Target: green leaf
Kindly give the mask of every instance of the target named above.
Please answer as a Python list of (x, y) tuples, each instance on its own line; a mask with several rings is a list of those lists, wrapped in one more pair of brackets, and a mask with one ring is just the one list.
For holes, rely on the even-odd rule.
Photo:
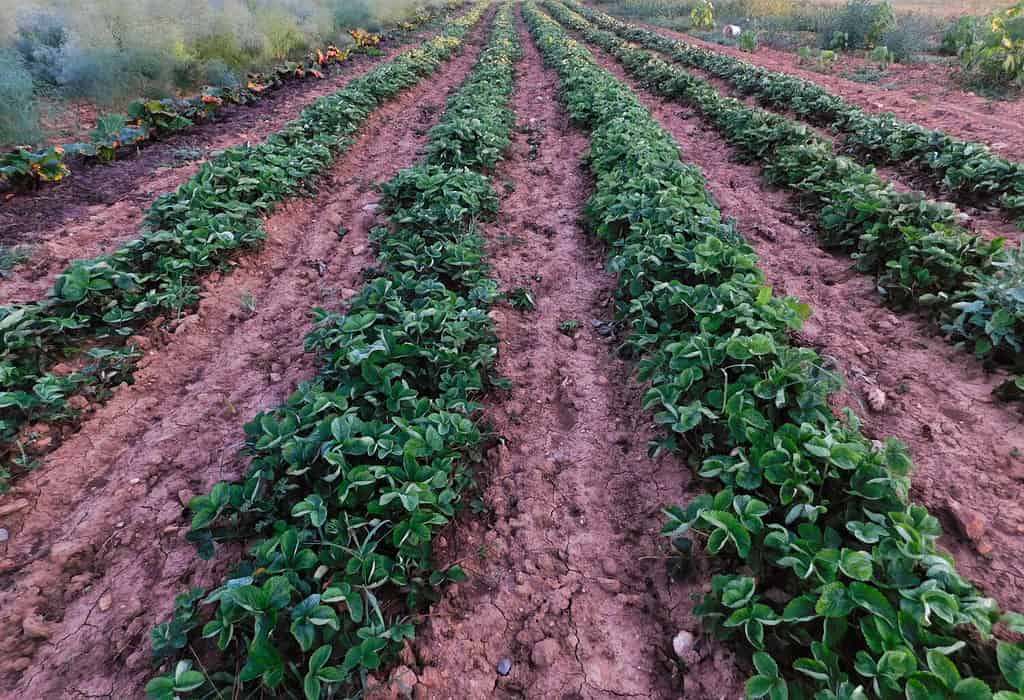
[(873, 572), (873, 560), (870, 554), (866, 552), (854, 550), (843, 549), (839, 563), (839, 566), (842, 572), (851, 578), (860, 581), (868, 581), (872, 578)]
[(952, 689), (960, 682), (961, 678), (960, 674), (955, 664), (944, 654), (934, 651), (929, 651), (926, 656), (929, 669), (937, 676), (942, 679), (947, 688)]
[(992, 700), (992, 692), (988, 685), (983, 681), (977, 678), (966, 678), (957, 683), (953, 689), (953, 696), (954, 700)]
[(823, 587), (815, 607), (817, 613), (825, 617), (843, 617), (849, 614), (855, 607), (855, 603), (847, 593), (845, 586), (839, 582), (834, 582)]
[(898, 623), (896, 611), (882, 592), (873, 586), (860, 582), (855, 582), (850, 584), (848, 591), (851, 599), (858, 605), (883, 618), (894, 628)]
[(1000, 642), (997, 646), (997, 660), (1000, 669), (1008, 684), (1019, 692), (1024, 691), (1024, 648), (1010, 643)]
[(747, 696), (754, 699), (762, 697), (768, 694), (775, 682), (775, 678), (762, 675), (757, 675), (748, 679), (745, 685)]
[(778, 667), (775, 661), (768, 653), (759, 651), (753, 654), (753, 663), (759, 674), (771, 678), (775, 678), (779, 677)]

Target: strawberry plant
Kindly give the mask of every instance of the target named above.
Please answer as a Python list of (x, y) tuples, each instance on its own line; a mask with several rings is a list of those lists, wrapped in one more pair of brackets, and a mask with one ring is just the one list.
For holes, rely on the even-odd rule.
[(260, 144), (233, 147), (201, 166), (197, 174), (175, 191), (158, 198), (146, 216), (143, 234), (108, 255), (76, 262), (59, 276), (50, 295), (39, 301), (0, 307), (0, 436), (7, 454), (20, 427), (37, 415), (57, 419), (65, 414), (70, 388), (41, 392), (40, 388), (63, 382), (49, 370), (83, 344), (98, 342), (115, 348), (150, 320), (162, 314), (175, 316), (198, 301), (196, 281), (239, 251), (257, 247), (265, 237), (261, 220), (285, 198), (302, 194), (351, 143), (352, 137), (378, 107), (430, 74), (459, 49), (470, 27), (481, 18), (484, 6), (479, 2), (469, 13), (451, 22), (441, 35), (351, 81), (343, 90), (317, 100), (292, 122)]
[[(234, 693), (315, 699), (360, 694), (367, 675), (392, 659), (414, 631), (410, 619), (394, 610), (413, 611), (443, 583), (464, 578), (460, 567), (435, 568), (431, 560), (431, 539), (455, 515), (483, 440), (475, 421), (480, 393), (489, 387), (497, 350), (489, 307), (498, 298), (496, 283), (487, 276), (484, 242), (474, 224), (497, 213), (498, 197), (482, 173), (429, 155), (424, 162), (404, 171), (382, 187), (382, 206), (391, 224), (372, 233), (379, 250), (379, 267), (343, 313), (320, 311), (305, 344), (322, 362), (317, 378), (301, 386), (282, 406), (259, 415), (246, 426), (247, 448), (254, 459), (243, 483), (222, 483), (190, 502), (193, 515), (190, 537), (208, 557), (219, 540), (245, 538), (252, 554), (224, 584), (209, 592), (193, 591), (178, 597), (172, 619), (153, 630), (154, 649), (170, 671), (151, 680), (146, 690), (151, 697), (212, 697)], [(509, 2), (499, 9), (488, 45), (440, 123), (462, 119), (462, 109), (474, 105), (487, 114), (508, 107), (519, 49)], [(507, 138), (512, 122), (505, 113), (473, 154), (470, 142), (461, 145), (468, 159), (483, 164), (491, 144)], [(190, 674), (186, 649), (204, 640), (217, 662), (199, 677)], [(432, 139), (452, 139), (448, 130), (438, 129)]]
[[(657, 448), (682, 452), (712, 492), (666, 510), (665, 532), (684, 559), (694, 546), (705, 546), (717, 571), (710, 591), (697, 608), (708, 630), (743, 648), (750, 660), (747, 697), (836, 699), (955, 697), (1020, 699), (1023, 648), (995, 637), (997, 621), (1019, 632), (1020, 616), (1003, 613), (957, 573), (952, 559), (938, 548), (939, 520), (909, 500), (910, 457), (899, 441), (869, 441), (853, 415), (835, 416), (828, 399), (840, 384), (813, 350), (791, 347), (790, 332), (800, 327), (809, 310), (795, 300), (776, 297), (766, 283), (753, 250), (720, 214), (698, 170), (681, 162), (678, 147), (629, 89), (595, 63), (593, 57), (531, 3), (526, 5), (527, 20), (546, 61), (560, 74), (565, 102), (572, 118), (591, 133), (587, 161), (597, 184), (585, 210), (593, 232), (610, 246), (610, 268), (619, 273), (616, 314), (631, 332), (624, 347), (637, 359), (638, 378), (649, 385), (644, 404), (667, 433)], [(557, 18), (572, 22), (563, 5), (551, 0), (545, 4)]]
[[(941, 132), (903, 121), (889, 113), (870, 114), (813, 82), (794, 76), (769, 70), (741, 59), (665, 37), (653, 31), (629, 25), (571, 0), (566, 4), (603, 28), (668, 56), (681, 65), (699, 68), (725, 81), (744, 95), (752, 95), (769, 108), (794, 113), (801, 119), (832, 128), (845, 136), (844, 146), (848, 151), (868, 156), (879, 163), (914, 166), (963, 202), (974, 204), (980, 202), (1000, 207), (1015, 215), (1024, 214), (1024, 164), (1000, 157), (983, 144), (961, 140)], [(871, 58), (884, 65), (892, 57), (879, 52)], [(822, 52), (818, 63), (824, 62), (826, 52)]]
[[(986, 241), (958, 226), (953, 206), (927, 199), (919, 193), (898, 191), (875, 172), (833, 152), (831, 145), (807, 128), (780, 115), (745, 105), (741, 100), (720, 95), (711, 84), (606, 31), (597, 29), (562, 3), (549, 4), (556, 17), (608, 51), (653, 92), (696, 106), (747, 160), (762, 163), (768, 180), (795, 190), (816, 218), (819, 238), (824, 246), (852, 254), (860, 270), (872, 275), (887, 304), (897, 308), (915, 308), (927, 311), (952, 340), (966, 343), (984, 362), (1018, 371), (1024, 366), (1020, 345), (1024, 334), (1024, 313), (1014, 298), (1022, 263), (1019, 257), (1008, 256), (1002, 240)], [(567, 0), (623, 35), (659, 46), (672, 41), (646, 30), (635, 29)], [(962, 315), (969, 308), (973, 322)]]

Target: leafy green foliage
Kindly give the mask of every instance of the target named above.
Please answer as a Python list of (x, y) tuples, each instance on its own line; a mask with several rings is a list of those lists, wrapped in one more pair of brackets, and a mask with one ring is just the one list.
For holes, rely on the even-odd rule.
[[(905, 446), (892, 439), (876, 444), (863, 435), (854, 415), (834, 416), (828, 398), (840, 386), (814, 351), (790, 346), (790, 331), (799, 328), (809, 310), (794, 299), (776, 297), (766, 284), (753, 250), (721, 216), (698, 170), (682, 163), (675, 143), (627, 88), (600, 67), (552, 21), (528, 3), (526, 16), (546, 62), (559, 71), (569, 114), (592, 134), (588, 162), (598, 185), (585, 210), (594, 233), (610, 245), (612, 270), (618, 272), (617, 315), (631, 332), (625, 347), (637, 358), (638, 379), (650, 386), (643, 401), (667, 434), (659, 448), (681, 451), (717, 490), (666, 510), (664, 533), (682, 553), (701, 542), (722, 571), (697, 609), (710, 630), (750, 651), (755, 672), (745, 687), (750, 697), (838, 699), (956, 697), (1011, 699), (1024, 675), (1024, 650), (1007, 642), (976, 644), (975, 637), (990, 640), (1000, 615), (996, 605), (963, 579), (937, 545), (941, 530), (938, 520), (908, 498), (911, 462)], [(583, 27), (562, 3), (546, 0), (553, 15), (573, 27)]]
[[(770, 70), (741, 59), (674, 40), (649, 30), (624, 24), (608, 16), (571, 3), (572, 7), (603, 28), (666, 55), (679, 64), (698, 68), (724, 80), (743, 94), (755, 96), (767, 108), (796, 113), (800, 119), (829, 127), (845, 135), (844, 147), (851, 151), (868, 156), (880, 163), (909, 165), (917, 168), (943, 186), (953, 195), (968, 203), (984, 202), (1002, 207), (1015, 214), (1024, 214), (1024, 165), (998, 156), (983, 144), (956, 139), (944, 133), (903, 121), (888, 113), (870, 114), (813, 82), (791, 75)], [(892, 59), (891, 54), (880, 46), (871, 58), (885, 67)], [(818, 54), (818, 63), (823, 68), (836, 58), (823, 51)], [(800, 57), (808, 62), (813, 55), (808, 48)]]
[[(446, 160), (456, 149), (482, 169), (495, 162), (491, 144), (506, 142), (513, 122), (504, 113), (484, 139), (430, 150), (426, 162), (403, 171), (383, 187), (382, 207), (390, 215), (390, 226), (374, 231), (381, 265), (343, 313), (320, 311), (305, 347), (319, 356), (322, 368), (314, 381), (303, 385), (281, 406), (258, 416), (246, 426), (247, 447), (254, 459), (242, 483), (222, 483), (190, 502), (193, 518), (190, 537), (208, 557), (219, 540), (241, 538), (250, 541), (250, 556), (228, 581), (208, 594), (180, 599), (173, 619), (153, 632), (157, 653), (172, 656), (199, 635), (223, 653), (217, 668), (200, 682), (181, 661), (146, 687), (152, 697), (209, 697), (233, 694), (317, 698), (357, 695), (366, 673), (380, 668), (414, 633), (410, 621), (387, 611), (403, 600), (408, 611), (433, 597), (436, 587), (466, 576), (458, 566), (437, 570), (431, 560), (431, 540), (459, 508), (482, 437), (474, 419), (498, 351), (488, 308), (498, 298), (496, 283), (487, 276), (484, 242), (474, 222), (494, 216), (499, 202), (486, 176)], [(473, 105), (482, 112), (508, 111), (518, 47), (509, 2), (498, 10), (490, 43), (439, 124), (458, 123)], [(460, 140), (455, 131), (437, 128), (430, 140)], [(461, 26), (466, 27), (480, 17), (487, 2), (478, 4)]]
[(77, 261), (57, 278), (51, 295), (39, 301), (0, 307), (0, 440), (8, 442), (28, 420), (58, 419), (66, 415), (66, 401), (73, 386), (51, 372), (53, 366), (83, 343), (100, 340), (107, 346), (117, 346), (148, 321), (160, 315), (175, 316), (198, 301), (196, 284), (201, 276), (217, 268), (240, 251), (258, 247), (265, 237), (261, 220), (286, 198), (300, 194), (327, 169), (337, 154), (349, 148), (352, 137), (378, 107), (433, 72), (459, 49), (468, 28), (480, 16), (478, 11), (453, 21), (445, 32), (418, 48), (408, 51), (349, 82), (343, 90), (317, 100), (296, 119), (258, 145), (233, 147), (201, 166), (196, 175), (172, 193), (161, 196), (147, 212), (143, 234), (109, 254), (90, 260)]
[(582, 324), (578, 319), (568, 319), (560, 323), (558, 328), (561, 333), (570, 337), (575, 335), (577, 331), (581, 328)]
[(531, 291), (524, 287), (518, 287), (505, 294), (505, 296), (509, 303), (514, 309), (522, 311), (529, 311), (534, 309), (536, 305)]
[[(763, 162), (768, 180), (796, 190), (816, 217), (819, 237), (824, 246), (853, 254), (859, 269), (875, 277), (877, 288), (891, 307), (924, 309), (954, 341), (961, 342), (989, 364), (1005, 366), (1017, 372), (1024, 368), (1024, 313), (1019, 304), (1024, 263), (1019, 256), (1007, 254), (1001, 239), (986, 241), (959, 226), (953, 207), (912, 192), (900, 192), (871, 170), (833, 152), (831, 145), (804, 125), (720, 94), (711, 84), (628, 42), (637, 42), (677, 57), (708, 54), (650, 31), (630, 26), (569, 0), (568, 4), (614, 32), (600, 30), (560, 3), (552, 8), (561, 19), (607, 50), (654, 92), (696, 106), (746, 159)], [(793, 110), (843, 109), (834, 97), (813, 88), (808, 101), (783, 96), (788, 87), (772, 93), (775, 101), (787, 100)], [(731, 70), (745, 63), (710, 52), (709, 60), (725, 59)]]
[[(87, 161), (110, 162), (122, 153), (151, 141), (190, 129), (194, 124), (214, 118), (225, 104), (251, 104), (290, 80), (323, 77), (322, 70), (347, 60), (352, 52), (328, 47), (311, 53), (302, 62), (285, 61), (264, 72), (249, 73), (247, 86), (231, 84), (205, 86), (195, 95), (186, 99), (141, 99), (132, 101), (123, 115), (105, 115), (87, 143), (72, 143), (40, 150), (21, 148), (0, 155), (0, 181), (17, 190), (33, 189), (43, 183), (57, 181), (70, 174), (66, 156), (78, 156)], [(441, 11), (440, 7), (425, 8), (400, 24), (406, 36), (415, 28), (435, 18)], [(51, 37), (46, 42), (62, 45), (67, 38), (62, 27), (44, 27), (42, 33)], [(31, 36), (35, 48), (24, 48), (29, 56), (39, 56), (40, 29)], [(28, 94), (11, 95), (21, 105), (31, 103), (31, 81)], [(376, 47), (359, 48), (360, 53), (382, 54)], [(92, 76), (94, 82), (115, 80), (113, 76)], [(53, 68), (53, 60), (41, 62), (37, 69)], [(27, 133), (34, 131), (25, 124), (14, 131)], [(0, 52), (0, 63), (6, 64), (6, 56)], [(4, 94), (4, 83), (0, 81), (0, 97)], [(48, 19), (49, 15), (41, 15), (38, 19)]]

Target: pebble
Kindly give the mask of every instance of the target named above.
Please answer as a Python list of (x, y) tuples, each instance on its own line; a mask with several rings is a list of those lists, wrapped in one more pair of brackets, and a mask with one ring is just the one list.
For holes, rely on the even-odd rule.
[(867, 401), (872, 411), (877, 412), (881, 412), (885, 406), (887, 398), (885, 392), (875, 386), (867, 392)]
[(363, 254), (367, 249), (365, 245), (357, 245), (352, 248), (352, 256), (359, 256)]
[(105, 612), (109, 610), (112, 606), (112, 596), (108, 593), (100, 597), (98, 603), (98, 607), (101, 612)]
[(191, 501), (194, 495), (190, 490), (186, 489), (182, 489), (177, 492), (177, 496), (179, 501), (183, 507), (188, 507), (189, 502)]
[(9, 540), (9, 531), (5, 528), (0, 528), (0, 542), (4, 542)]
[(81, 548), (77, 543), (71, 542), (59, 542), (51, 546), (48, 556), (51, 561), (59, 566), (64, 566), (75, 556), (81, 552)]
[(695, 639), (693, 634), (686, 630), (680, 630), (673, 639), (673, 648), (677, 656), (682, 659), (687, 652), (691, 649), (694, 643)]
[(37, 615), (33, 614), (25, 617), (22, 623), (23, 632), (30, 638), (35, 639), (48, 639), (52, 634), (52, 629)]
[(958, 527), (962, 533), (973, 542), (979, 543), (986, 530), (987, 525), (984, 519), (978, 514), (971, 511), (955, 500), (949, 499), (947, 502), (947, 509), (955, 520)]
[(392, 683), (392, 688), (399, 695), (407, 698), (412, 697), (413, 691), (418, 681), (416, 674), (407, 666), (401, 666), (392, 673), (391, 679)]
[(29, 501), (26, 499), (19, 499), (10, 503), (0, 506), (0, 516), (6, 516), (17, 512), (29, 506)]
[(547, 638), (535, 644), (532, 651), (531, 658), (534, 665), (540, 668), (545, 668), (551, 666), (556, 660), (560, 650), (557, 640), (551, 638)]
[(74, 395), (68, 399), (68, 405), (74, 410), (83, 411), (89, 406), (89, 401), (84, 396), (78, 395)]
[(512, 661), (509, 657), (505, 657), (500, 660), (497, 665), (497, 670), (498, 674), (502, 676), (506, 676), (510, 673), (512, 666)]

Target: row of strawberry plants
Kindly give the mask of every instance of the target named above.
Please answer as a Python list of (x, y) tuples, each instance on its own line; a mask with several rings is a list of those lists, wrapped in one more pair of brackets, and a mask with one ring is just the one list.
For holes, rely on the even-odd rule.
[[(953, 206), (925, 199), (920, 193), (900, 192), (870, 169), (834, 153), (830, 144), (807, 128), (784, 117), (720, 94), (711, 84), (610, 33), (599, 29), (562, 3), (552, 1), (547, 4), (558, 19), (610, 53), (654, 93), (695, 105), (721, 134), (749, 160), (762, 162), (769, 181), (796, 190), (816, 216), (819, 239), (825, 247), (853, 254), (858, 269), (875, 277), (877, 288), (891, 307), (925, 310), (951, 340), (965, 345), (990, 366), (1002, 366), (1016, 372), (1024, 371), (1024, 251), (1006, 249), (1002, 239), (987, 241), (956, 224)], [(996, 392), (1007, 400), (1024, 396), (1024, 380), (1008, 379)]]
[[(354, 48), (342, 50), (332, 46), (314, 51), (303, 62), (287, 61), (265, 72), (249, 73), (245, 86), (219, 87), (208, 86), (191, 98), (140, 99), (131, 103), (125, 115), (104, 118), (87, 143), (70, 143), (37, 150), (18, 148), (0, 156), (0, 189), (26, 190), (38, 188), (42, 183), (61, 181), (70, 174), (68, 158), (76, 156), (86, 161), (108, 162), (149, 142), (191, 129), (196, 123), (210, 120), (227, 104), (249, 105), (259, 101), (264, 95), (291, 80), (324, 77), (323, 71), (345, 62), (356, 52), (373, 51), (381, 37), (353, 29)], [(415, 14), (413, 21), (403, 22), (389, 34), (394, 37), (411, 38), (414, 29), (455, 8), (458, 2), (451, 2), (445, 8), (429, 7)]]
[[(69, 420), (75, 415), (67, 400), (76, 392), (101, 401), (107, 390), (104, 380), (119, 382), (131, 377), (131, 349), (122, 349), (130, 335), (159, 315), (173, 317), (197, 303), (200, 276), (225, 264), (237, 252), (258, 247), (265, 237), (262, 219), (286, 198), (308, 192), (340, 152), (346, 151), (373, 112), (403, 90), (417, 84), (458, 51), (471, 27), (479, 21), (489, 0), (479, 0), (468, 13), (450, 22), (439, 36), (371, 70), (336, 93), (317, 100), (296, 119), (258, 145), (233, 147), (209, 162), (176, 191), (159, 197), (147, 214), (142, 235), (107, 255), (75, 262), (59, 276), (50, 295), (39, 301), (0, 307), (0, 434), (6, 466), (0, 468), (0, 491), (4, 490), (11, 474), (24, 469), (18, 431), (31, 422)], [(84, 345), (100, 343), (99, 356), (78, 372), (57, 374), (52, 368)]]
[(717, 208), (698, 169), (681, 161), (678, 146), (626, 86), (597, 65), (591, 54), (530, 3), (526, 16), (546, 61), (559, 71), (569, 115), (591, 133), (587, 162), (597, 182), (585, 212), (594, 232), (610, 246), (610, 268), (618, 273), (616, 312), (630, 332), (622, 350), (637, 358), (639, 379), (649, 384), (644, 403), (668, 433), (658, 448), (681, 452), (717, 492), (696, 497), (687, 507), (669, 507), (664, 531), (684, 557), (695, 541), (705, 543), (717, 571), (711, 591), (697, 609), (709, 628), (747, 649), (756, 671), (745, 686), (749, 697), (841, 699), (892, 698), (964, 698), (1021, 700), (1024, 687), (1024, 649), (1004, 641), (991, 642), (996, 622), (1024, 631), (1024, 616), (1000, 615), (995, 602), (982, 596), (956, 572), (952, 559), (937, 548), (939, 521), (908, 500), (910, 459), (904, 446), (892, 439), (875, 444), (861, 433), (853, 415), (836, 418), (827, 401), (839, 384), (814, 351), (790, 345), (790, 332), (799, 328), (810, 311), (795, 299), (775, 297), (757, 263), (756, 253)]
[(882, 163), (914, 166), (964, 201), (988, 201), (1016, 215), (1024, 215), (1024, 164), (998, 156), (983, 144), (959, 139), (942, 132), (901, 120), (891, 113), (871, 114), (811, 81), (757, 66), (747, 61), (672, 39), (647, 29), (626, 23), (574, 1), (569, 5), (595, 23), (628, 39), (668, 55), (682, 64), (702, 69), (734, 86), (743, 94), (755, 96), (764, 106), (793, 112), (802, 119), (829, 127), (845, 135), (844, 147)]
[[(323, 362), (317, 379), (300, 387), (283, 406), (260, 415), (245, 427), (253, 462), (243, 483), (220, 483), (207, 495), (193, 499), (191, 537), (208, 556), (216, 539), (239, 538), (252, 541), (251, 554), (223, 585), (208, 593), (196, 589), (179, 597), (173, 620), (153, 630), (156, 654), (174, 664), (171, 673), (152, 679), (146, 690), (155, 699), (272, 695), (276, 697), (354, 697), (370, 672), (376, 670), (414, 634), (410, 618), (396, 616), (392, 610), (416, 611), (441, 583), (464, 576), (458, 567), (436, 567), (431, 560), (431, 541), (455, 513), (481, 449), (477, 398), (489, 385), (498, 347), (488, 309), (497, 296), (497, 285), (488, 275), (484, 241), (475, 224), (498, 211), (498, 197), (485, 173), (496, 165), (508, 145), (514, 120), (509, 105), (520, 48), (509, 2), (498, 10), (490, 40), (465, 85), (450, 99), (440, 123), (432, 130), (427, 158), (382, 186), (382, 206), (390, 215), (390, 226), (373, 231), (381, 264), (343, 314), (322, 312), (305, 345)], [(200, 668), (192, 667), (190, 653), (201, 637), (211, 641)]]

